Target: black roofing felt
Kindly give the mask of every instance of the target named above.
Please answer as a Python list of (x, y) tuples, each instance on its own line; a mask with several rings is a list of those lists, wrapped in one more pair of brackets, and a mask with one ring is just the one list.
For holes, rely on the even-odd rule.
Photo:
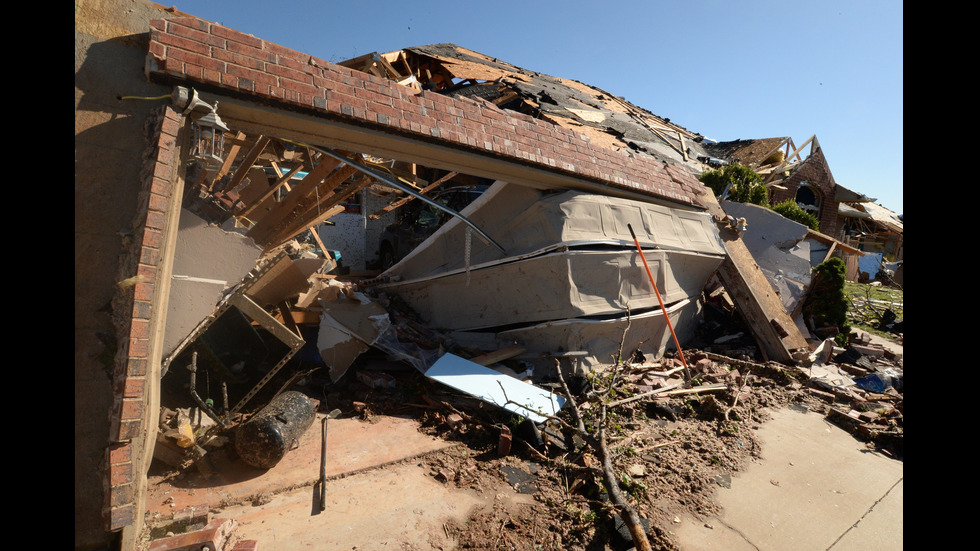
[[(544, 115), (560, 116), (603, 131), (617, 137), (633, 150), (646, 153), (659, 158), (664, 158), (663, 152), (670, 148), (662, 138), (652, 131), (636, 117), (620, 112), (622, 108), (610, 109), (610, 105), (618, 104), (635, 113), (650, 116), (656, 115), (592, 85), (581, 83), (591, 91), (587, 92), (579, 88), (570, 86), (552, 76), (521, 68), (492, 57), (483, 58), (472, 55), (454, 44), (445, 43), (408, 48), (404, 49), (418, 55), (457, 60), (480, 64), (513, 74), (514, 78), (506, 80), (508, 87), (516, 92), (523, 98), (534, 102)], [(466, 90), (471, 86), (464, 86), (447, 92), (451, 95), (478, 95), (487, 99), (487, 95), (494, 96), (490, 90)], [(591, 110), (603, 114), (603, 121), (587, 120), (573, 110)], [(691, 150), (690, 155), (693, 159), (704, 154), (699, 143), (690, 140), (684, 145)]]

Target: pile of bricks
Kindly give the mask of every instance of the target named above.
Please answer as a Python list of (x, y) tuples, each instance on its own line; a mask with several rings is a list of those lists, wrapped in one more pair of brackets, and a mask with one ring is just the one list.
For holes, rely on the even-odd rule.
[[(166, 528), (173, 529), (167, 536), (151, 541), (148, 550), (154, 551), (259, 551), (258, 540), (238, 539), (233, 535), (238, 523), (232, 519), (211, 519), (209, 511), (205, 510), (200, 511), (188, 510), (179, 512), (174, 515), (174, 522)], [(186, 530), (179, 533), (172, 533), (182, 529)]]

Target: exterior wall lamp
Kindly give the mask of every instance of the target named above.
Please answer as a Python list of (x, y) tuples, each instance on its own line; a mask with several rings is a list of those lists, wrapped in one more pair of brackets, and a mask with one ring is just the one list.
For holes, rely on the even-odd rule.
[[(201, 160), (210, 165), (221, 164), (223, 160), (224, 150), (224, 135), (229, 129), (223, 122), (217, 113), (218, 102), (216, 100), (213, 106), (201, 100), (196, 90), (183, 87), (176, 87), (172, 95), (173, 102), (178, 108), (183, 109), (184, 114), (192, 117), (192, 124), (194, 141), (191, 150), (191, 155), (195, 158)], [(195, 113), (204, 112), (195, 118)]]

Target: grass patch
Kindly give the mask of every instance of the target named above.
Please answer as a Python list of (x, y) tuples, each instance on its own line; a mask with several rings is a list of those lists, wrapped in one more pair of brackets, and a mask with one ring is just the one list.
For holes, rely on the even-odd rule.
[(903, 290), (882, 286), (873, 286), (866, 284), (850, 282), (845, 282), (844, 291), (849, 304), (847, 312), (847, 316), (853, 326), (884, 337), (893, 337), (890, 333), (884, 332), (877, 329), (885, 310), (891, 310), (900, 319), (904, 318)]

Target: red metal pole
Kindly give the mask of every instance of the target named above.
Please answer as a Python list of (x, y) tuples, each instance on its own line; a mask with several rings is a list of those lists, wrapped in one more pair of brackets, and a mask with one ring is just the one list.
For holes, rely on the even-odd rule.
[(668, 315), (663, 301), (649, 267), (637, 238), (630, 224), (626, 224), (629, 230), (636, 246), (637, 250), (645, 268), (665, 317), (667, 324), (676, 346), (683, 366), (690, 381), (690, 375), (687, 364), (680, 345), (675, 333)]

